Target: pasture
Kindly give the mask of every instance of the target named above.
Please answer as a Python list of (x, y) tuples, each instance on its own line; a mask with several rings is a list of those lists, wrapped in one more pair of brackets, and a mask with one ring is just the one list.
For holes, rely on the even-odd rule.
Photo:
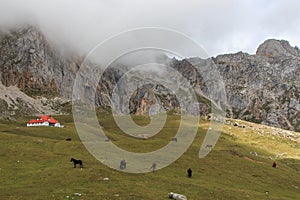
[[(1, 142), (0, 151), (0, 176), (1, 180), (0, 189), (0, 199), (65, 199), (138, 200), (142, 199), (151, 200), (168, 199), (167, 192), (174, 192), (184, 194), (189, 200), (214, 199), (256, 199), (289, 200), (300, 199), (300, 149), (299, 144), (280, 137), (263, 136), (250, 129), (224, 125), (223, 132), (216, 146), (208, 156), (202, 159), (198, 158), (199, 149), (210, 122), (203, 119), (199, 122), (199, 128), (194, 142), (181, 158), (167, 167), (157, 171), (143, 174), (130, 174), (111, 169), (97, 160), (85, 149), (78, 136), (71, 115), (54, 116), (66, 127), (62, 128), (44, 127), (26, 127), (26, 122), (29, 118), (23, 118), (16, 121), (0, 121), (0, 138)], [(136, 152), (149, 152), (166, 145), (174, 136), (179, 125), (180, 116), (169, 115), (165, 128), (162, 132), (147, 140), (137, 139), (121, 133), (115, 124), (111, 115), (107, 113), (99, 113), (99, 120), (111, 142), (125, 149)], [(69, 161), (72, 157), (83, 161), (83, 169), (73, 167), (73, 163)], [(135, 116), (134, 120), (142, 126), (150, 122), (147, 117)], [(193, 171), (193, 177), (188, 179), (186, 171), (190, 167)], [(272, 164), (275, 159), (278, 168), (273, 168)], [(282, 157), (275, 156), (280, 153), (285, 153)], [(257, 155), (249, 154), (256, 151)], [(71, 138), (71, 141), (66, 141), (66, 138)], [(247, 127), (251, 124), (245, 122)], [(81, 196), (73, 194), (78, 192)]]

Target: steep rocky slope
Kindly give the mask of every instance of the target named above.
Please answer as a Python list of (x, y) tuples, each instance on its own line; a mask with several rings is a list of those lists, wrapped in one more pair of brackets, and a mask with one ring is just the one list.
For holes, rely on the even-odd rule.
[(44, 114), (52, 114), (50, 115), (60, 114), (64, 111), (61, 109), (62, 105), (67, 105), (68, 101), (64, 98), (56, 97), (49, 99), (42, 97), (33, 98), (27, 95), (23, 92), (16, 86), (12, 86), (6, 87), (0, 83), (0, 108), (1, 118), (9, 119), (13, 119), (18, 116), (23, 115), (25, 112), (27, 115)]
[(296, 48), (292, 48), (287, 41), (268, 40), (259, 46), (255, 55), (251, 55), (241, 52), (233, 54), (217, 56), (214, 60), (217, 65), (225, 83), (228, 101), (233, 113), (233, 117), (253, 121), (259, 123), (266, 124), (292, 130), (300, 130), (300, 56), (300, 51)]
[[(268, 40), (259, 46), (255, 55), (240, 52), (233, 54), (222, 55), (212, 58), (223, 80), (227, 98), (227, 112), (229, 116), (292, 130), (300, 131), (300, 101), (299, 97), (300, 91), (300, 52), (297, 47), (291, 47), (287, 41)], [(67, 56), (60, 53), (58, 49), (52, 46), (37, 28), (30, 26), (26, 26), (7, 33), (0, 34), (0, 81), (8, 91), (11, 86), (15, 86), (25, 93), (30, 96), (31, 100), (26, 97), (28, 105), (36, 105), (35, 99), (40, 95), (50, 100), (58, 96), (71, 101), (73, 84), (77, 72), (83, 59), (77, 55)], [(145, 81), (144, 85), (137, 86), (131, 97), (129, 105), (130, 113), (141, 114), (148, 114), (151, 106), (158, 102), (162, 104), (164, 109), (178, 108), (179, 104), (174, 95), (161, 84), (150, 84)], [(211, 106), (207, 96), (209, 88), (203, 77), (204, 75), (195, 70), (196, 64), (208, 62), (199, 58), (179, 60), (166, 58), (158, 61), (180, 72), (196, 90), (200, 104), (200, 114), (209, 114)], [(111, 95), (116, 84), (126, 71), (127, 66), (117, 64), (105, 71), (98, 85), (96, 99), (91, 96), (87, 97), (98, 106), (110, 105)], [(89, 85), (91, 80), (84, 80), (86, 94), (89, 94)], [(41, 113), (37, 106), (31, 108), (36, 111), (31, 111), (26, 114)], [(14, 112), (2, 112), (1, 116), (12, 115)], [(1, 110), (5, 110), (5, 106), (3, 94)], [(212, 101), (217, 102), (217, 98)]]
[(26, 27), (14, 30), (9, 33), (0, 36), (0, 64), (1, 68), (0, 72), (1, 82), (6, 86), (15, 85), (23, 91), (29, 94), (45, 95), (45, 93), (53, 94), (58, 93), (67, 98), (72, 98), (70, 96), (75, 75), (79, 67), (80, 60), (77, 56), (75, 59), (62, 57), (57, 49), (51, 47), (41, 32), (37, 28), (30, 26), (26, 26)]

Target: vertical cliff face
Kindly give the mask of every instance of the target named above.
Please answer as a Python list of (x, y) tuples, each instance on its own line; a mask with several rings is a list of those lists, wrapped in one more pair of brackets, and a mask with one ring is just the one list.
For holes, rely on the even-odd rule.
[(50, 45), (42, 33), (36, 27), (30, 26), (26, 26), (21, 28), (17, 28), (7, 33), (0, 34), (0, 77), (2, 97), (0, 100), (3, 105), (1, 110), (6, 110), (1, 113), (0, 118), (13, 118), (19, 115), (32, 115), (44, 113), (49, 114), (62, 113), (62, 107), (71, 97), (73, 84), (76, 73), (80, 65), (80, 61), (79, 57), (65, 57), (55, 48)]
[(0, 36), (0, 50), (1, 82), (6, 86), (16, 86), (26, 93), (39, 95), (52, 94), (62, 95), (63, 97), (70, 98), (72, 89), (73, 81), (80, 62), (78, 58), (72, 59), (63, 57), (57, 50), (51, 47), (41, 32), (37, 28), (30, 26), (23, 28), (14, 30), (7, 34)]
[[(175, 109), (180, 107), (180, 105), (175, 95), (169, 90), (162, 85), (160, 84), (145, 84), (145, 85), (138, 87), (133, 93), (130, 99), (129, 104), (129, 109), (131, 114), (142, 115), (146, 115), (155, 114), (165, 110)], [(162, 105), (160, 106), (153, 106), (155, 105)]]
[(221, 55), (216, 57), (215, 61), (223, 78), (225, 84), (228, 102), (233, 112), (233, 117), (253, 121), (259, 123), (271, 125), (293, 130), (300, 130), (300, 100), (299, 96), (300, 88), (300, 53), (297, 47), (291, 47), (287, 41), (268, 40), (259, 46), (255, 56), (240, 52), (235, 54)]
[[(222, 55), (212, 58), (221, 76), (226, 91), (228, 115), (233, 117), (293, 130), (300, 131), (300, 67), (299, 48), (291, 47), (287, 41), (268, 40), (259, 46), (255, 55), (240, 52), (233, 54)], [(8, 103), (14, 104), (10, 108), (18, 109), (18, 101), (10, 101), (8, 97), (14, 98), (14, 93), (9, 92), (11, 86), (20, 90), (18, 94), (19, 100), (24, 96), (24, 113), (26, 106), (32, 108), (28, 114), (32, 114), (35, 110), (40, 113), (39, 108), (35, 107), (37, 96), (41, 96), (49, 98), (60, 97), (71, 101), (73, 83), (77, 72), (81, 64), (82, 58), (76, 55), (70, 56), (63, 55), (51, 45), (37, 28), (30, 26), (23, 28), (16, 29), (8, 33), (0, 33), (0, 81), (8, 95), (0, 96), (2, 106)], [(172, 109), (180, 106), (176, 96), (163, 85), (145, 81), (145, 85), (140, 85), (133, 93), (129, 102), (129, 109), (132, 114), (151, 114), (151, 108), (157, 104), (163, 105), (158, 109)], [(194, 65), (201, 63), (207, 66), (208, 60), (195, 58), (182, 60), (170, 59), (163, 59), (164, 64), (178, 71), (190, 84), (195, 90), (198, 96), (201, 114), (206, 114), (210, 112), (211, 103), (208, 95), (210, 88), (203, 74), (196, 70)], [(124, 74), (126, 66), (121, 65), (108, 68), (98, 83), (96, 98), (87, 95), (90, 93), (90, 85), (93, 80), (83, 80), (85, 92), (90, 100), (98, 106), (110, 106), (112, 94), (117, 82)], [(181, 82), (175, 74), (168, 74), (172, 79)], [(42, 105), (52, 102), (44, 99)], [(1, 112), (10, 115), (19, 112)], [(21, 95), (22, 91), (31, 97)], [(212, 99), (215, 103), (219, 99)]]

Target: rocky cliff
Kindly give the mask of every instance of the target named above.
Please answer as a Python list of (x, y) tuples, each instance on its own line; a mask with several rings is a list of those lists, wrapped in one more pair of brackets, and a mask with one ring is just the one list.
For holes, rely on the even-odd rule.
[(300, 130), (300, 100), (299, 96), (300, 92), (300, 53), (298, 49), (291, 47), (287, 41), (268, 40), (259, 46), (255, 56), (240, 52), (235, 54), (223, 55), (217, 56), (214, 60), (217, 65), (225, 83), (228, 103), (232, 109), (233, 117), (260, 123), (292, 130)]
[(71, 98), (71, 93), (74, 77), (80, 65), (80, 61), (79, 57), (72, 58), (70, 57), (63, 57), (56, 48), (51, 47), (42, 33), (36, 28), (31, 26), (27, 26), (23, 28), (14, 30), (9, 33), (0, 35), (0, 68), (1, 66), (0, 75), (2, 84), (6, 86), (16, 86), (26, 93), (33, 95), (43, 95), (48, 94), (52, 95), (57, 93), (67, 98)]
[[(222, 55), (212, 58), (221, 76), (226, 91), (228, 116), (292, 130), (300, 131), (300, 101), (299, 97), (300, 91), (300, 50), (296, 47), (291, 47), (288, 42), (270, 39), (259, 46), (255, 55), (240, 52), (233, 54)], [(83, 59), (77, 55), (68, 56), (61, 54), (59, 50), (50, 44), (45, 37), (37, 28), (29, 26), (9, 31), (9, 33), (0, 33), (0, 81), (7, 92), (13, 86), (14, 90), (18, 89), (26, 95), (25, 101), (31, 109), (30, 114), (41, 112), (35, 100), (42, 97), (53, 103), (52, 99), (56, 97), (66, 100), (71, 100), (73, 83), (77, 72)], [(150, 84), (145, 81), (145, 84), (137, 87), (130, 98), (129, 109), (132, 114), (148, 114), (152, 105), (160, 103), (164, 109), (178, 108), (179, 104), (175, 96), (161, 84)], [(198, 58), (179, 60), (166, 58), (159, 61), (180, 72), (197, 91), (198, 98), (200, 102), (200, 114), (206, 114), (210, 113), (210, 100), (205, 95), (208, 88), (201, 74), (195, 70), (195, 64), (207, 61)], [(99, 83), (95, 102), (97, 106), (110, 105), (112, 92), (117, 82), (124, 74), (126, 70), (122, 70), (122, 67), (128, 67), (119, 64), (106, 70)], [(1, 95), (1, 111), (6, 109), (12, 101), (4, 100), (5, 95)], [(2, 112), (2, 116), (12, 115), (17, 112)], [(85, 80), (86, 89), (88, 94), (89, 80)], [(13, 106), (17, 110), (18, 106), (15, 102)], [(19, 93), (17, 97), (23, 97)], [(217, 102), (216, 98), (211, 101)]]

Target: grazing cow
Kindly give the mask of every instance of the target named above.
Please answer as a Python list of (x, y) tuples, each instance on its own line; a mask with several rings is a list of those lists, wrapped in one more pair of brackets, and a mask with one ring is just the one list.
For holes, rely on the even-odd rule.
[(277, 166), (276, 162), (273, 162), (272, 167), (274, 168), (278, 167)]
[(70, 138), (66, 138), (66, 141), (71, 141), (73, 139)]
[(76, 165), (79, 164), (81, 169), (82, 167), (83, 169), (83, 162), (81, 160), (77, 160), (73, 158), (71, 158), (70, 162), (73, 162), (74, 166), (75, 169), (76, 167)]
[(187, 171), (189, 179), (190, 178), (192, 177), (192, 169), (190, 167)]

